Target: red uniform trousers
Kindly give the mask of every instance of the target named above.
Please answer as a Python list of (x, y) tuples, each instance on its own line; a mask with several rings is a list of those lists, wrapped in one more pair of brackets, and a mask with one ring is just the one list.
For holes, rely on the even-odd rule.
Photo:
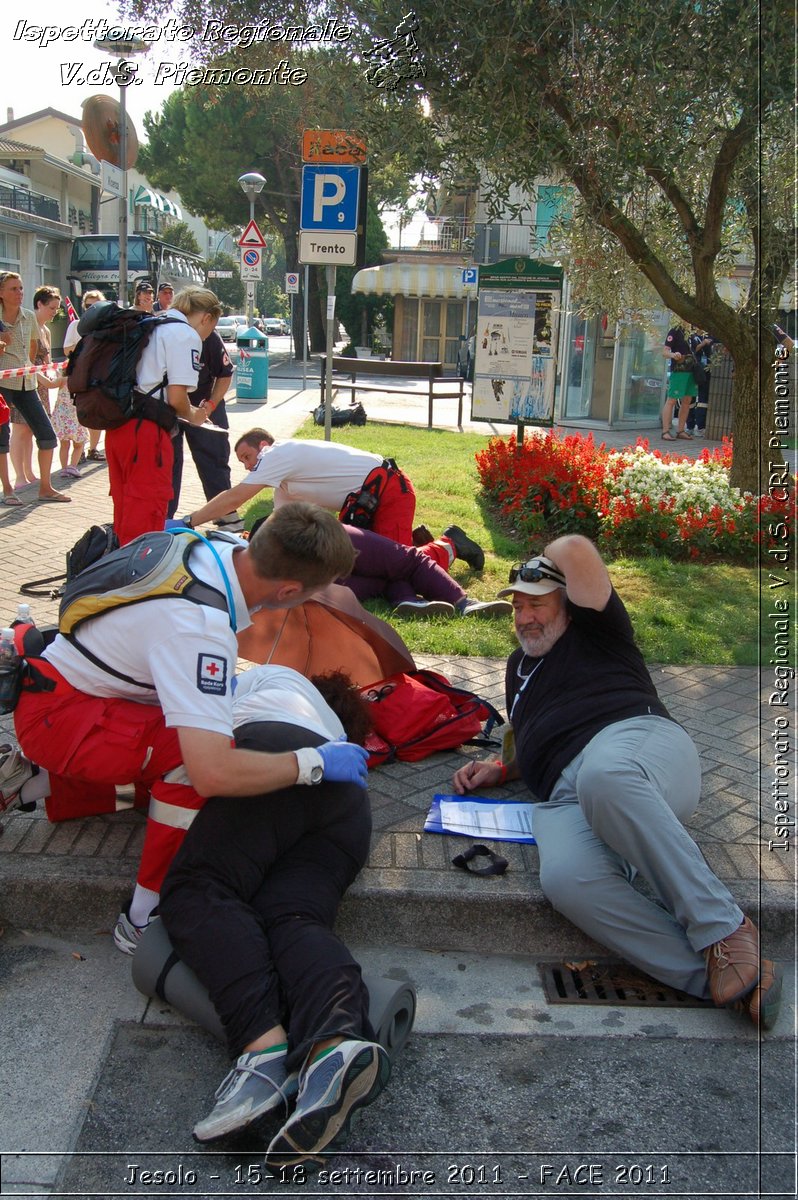
[[(383, 490), (370, 527), (371, 531), (404, 545), (413, 546), (412, 534), (416, 503), (416, 498), (412, 483), (401, 471), (390, 475)], [(437, 540), (418, 548), (439, 566), (448, 571), (452, 557), (449, 552), (446, 545)]]
[(105, 446), (109, 477), (109, 490), (113, 503), (113, 527), (122, 546), (144, 533), (163, 529), (173, 491), (172, 483), (173, 449), (170, 434), (152, 421), (133, 419), (118, 428), (106, 431)]
[(51, 789), (46, 801), (47, 818), (53, 822), (116, 811), (116, 785), (136, 784), (136, 807), (145, 805), (150, 791), (149, 813), (137, 883), (159, 893), (163, 878), (196, 813), (205, 802), (191, 786), (164, 782), (162, 776), (183, 763), (176, 730), (166, 727), (161, 708), (121, 698), (93, 697), (72, 687), (47, 661), (36, 659), (32, 664), (56, 685), (54, 692), (24, 690), (15, 711), (15, 730), (24, 755), (49, 772)]

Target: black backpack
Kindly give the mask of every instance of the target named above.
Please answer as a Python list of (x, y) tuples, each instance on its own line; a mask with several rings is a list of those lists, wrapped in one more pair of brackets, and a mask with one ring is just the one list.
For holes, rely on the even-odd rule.
[(58, 598), (63, 595), (65, 585), (73, 580), (80, 572), (106, 555), (119, 548), (119, 542), (111, 524), (100, 524), (89, 527), (66, 553), (66, 572), (21, 584), (19, 590), (20, 594), (36, 597)]
[[(331, 426), (336, 427), (351, 424), (358, 426), (366, 425), (367, 419), (367, 414), (361, 402), (346, 408), (331, 407)], [(321, 426), (325, 425), (325, 405), (321, 404), (312, 413), (315, 424)]]
[(136, 392), (136, 367), (146, 344), (159, 324), (175, 323), (177, 318), (122, 308), (113, 301), (94, 304), (81, 317), (78, 326), (81, 339), (71, 354), (67, 370), (67, 386), (75, 405), (78, 420), (85, 427), (96, 430), (116, 429), (132, 418), (152, 420), (165, 429), (172, 429), (177, 421), (175, 411), (165, 403), (166, 377), (147, 394)]

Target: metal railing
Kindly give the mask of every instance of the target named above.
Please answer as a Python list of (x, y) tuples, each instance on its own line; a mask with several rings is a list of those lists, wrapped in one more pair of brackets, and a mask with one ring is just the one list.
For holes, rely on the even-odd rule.
[(57, 222), (61, 220), (59, 202), (51, 197), (36, 193), (24, 188), (4, 185), (0, 185), (0, 205), (17, 211), (34, 215)]
[(433, 253), (448, 252), (463, 253), (477, 263), (492, 263), (513, 255), (537, 257), (545, 256), (548, 251), (547, 240), (539, 236), (536, 226), (507, 223), (468, 222), (453, 219), (427, 223), (422, 235), (414, 249)]

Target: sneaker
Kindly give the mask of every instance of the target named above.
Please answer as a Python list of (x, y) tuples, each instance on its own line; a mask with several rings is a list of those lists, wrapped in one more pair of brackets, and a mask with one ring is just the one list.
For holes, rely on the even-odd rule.
[(24, 784), (37, 773), (37, 768), (16, 749), (9, 744), (2, 744), (0, 748), (0, 813), (4, 813), (16, 808), (22, 811), (33, 811), (36, 807), (36, 802), (23, 803), (20, 798), (20, 792)]
[(218, 527), (233, 532), (239, 532), (244, 526), (243, 520), (236, 511), (234, 511), (224, 515), (213, 523)]
[(145, 926), (138, 926), (132, 923), (129, 916), (129, 904), (119, 915), (113, 931), (113, 942), (122, 953), (129, 955), (134, 954), (143, 935), (148, 927), (158, 916), (157, 908), (153, 910)]
[(373, 1102), (386, 1085), (391, 1071), (390, 1060), (382, 1045), (360, 1040), (344, 1040), (323, 1057), (302, 1069), (299, 1094), (294, 1112), (269, 1145), (266, 1157), (267, 1165), (290, 1165), (300, 1163), (322, 1151), (341, 1135), (348, 1133), (351, 1116), (356, 1110)]
[(475, 570), (482, 570), (484, 566), (484, 552), (480, 546), (466, 535), (464, 531), (457, 525), (451, 525), (444, 530), (442, 536), (450, 541), (455, 551), (456, 557), (463, 560)]
[(499, 600), (484, 602), (467, 598), (455, 607), (461, 616), (476, 615), (481, 617), (506, 616), (512, 615), (512, 604), (505, 600)]
[(723, 1007), (740, 1000), (753, 990), (759, 981), (761, 974), (758, 931), (749, 918), (745, 917), (741, 925), (725, 938), (710, 946), (704, 952), (707, 959), (707, 972), (711, 995), (716, 1006)]
[(193, 1137), (200, 1142), (208, 1142), (244, 1128), (266, 1113), (283, 1104), (287, 1114), (290, 1101), (298, 1092), (298, 1072), (286, 1073), (286, 1051), (272, 1053), (256, 1051), (242, 1054), (215, 1093), (216, 1104), (210, 1114), (193, 1128)]
[(59, 477), (70, 478), (81, 478), (81, 471), (76, 467), (68, 466), (59, 472)]
[(400, 602), (393, 610), (393, 615), (412, 618), (442, 615), (449, 616), (454, 615), (455, 609), (453, 605), (447, 602), (436, 600), (431, 601), (420, 599)]

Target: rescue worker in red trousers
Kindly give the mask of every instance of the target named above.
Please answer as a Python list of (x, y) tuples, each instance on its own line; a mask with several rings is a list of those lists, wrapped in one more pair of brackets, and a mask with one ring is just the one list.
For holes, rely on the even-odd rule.
[(105, 446), (109, 475), (109, 489), (113, 504), (113, 526), (120, 543), (124, 545), (145, 532), (163, 529), (172, 492), (173, 434), (179, 416), (190, 424), (199, 426), (207, 420), (209, 413), (207, 406), (193, 407), (188, 395), (197, 385), (203, 341), (214, 329), (223, 309), (214, 293), (204, 288), (188, 287), (177, 296), (166, 320), (157, 326), (140, 357), (136, 373), (136, 391), (142, 399), (140, 414), (106, 433)]
[[(117, 921), (113, 939), (123, 952), (132, 953), (158, 901), (162, 879), (198, 809), (210, 795), (256, 796), (289, 786), (327, 781), (366, 783), (366, 752), (343, 742), (293, 752), (265, 754), (233, 747), (232, 680), (237, 663), (237, 632), (251, 625), (249, 613), (257, 608), (290, 609), (304, 602), (314, 591), (351, 571), (355, 554), (345, 531), (332, 515), (312, 505), (297, 502), (272, 515), (249, 543), (236, 539), (214, 542), (218, 557), (200, 539), (190, 553), (191, 572), (210, 589), (228, 598), (222, 607), (181, 596), (156, 598), (110, 609), (81, 623), (78, 644), (59, 634), (39, 657), (29, 659), (30, 677), (15, 710), (15, 730), (25, 759), (8, 764), (22, 804), (46, 797), (47, 816), (55, 820), (116, 811), (118, 786), (136, 784), (140, 804), (151, 794), (145, 842), (133, 900)], [(6, 802), (5, 759), (0, 788)]]

